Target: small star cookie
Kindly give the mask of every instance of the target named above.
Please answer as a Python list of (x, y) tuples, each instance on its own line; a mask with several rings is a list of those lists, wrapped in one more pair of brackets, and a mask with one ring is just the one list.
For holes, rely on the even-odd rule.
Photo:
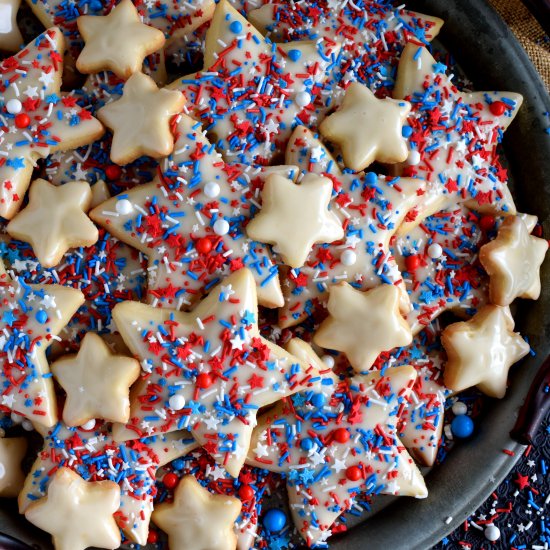
[(409, 326), (400, 312), (400, 292), (396, 286), (384, 284), (365, 292), (356, 289), (344, 282), (331, 287), (327, 307), (329, 315), (320, 326), (314, 336), (314, 341), (319, 346), (344, 352), (353, 368), (358, 373), (366, 371), (370, 368), (379, 354), (395, 347), (408, 346), (412, 341), (412, 334)]
[(172, 503), (163, 503), (156, 506), (153, 512), (152, 519), (161, 529), (167, 533), (169, 546), (174, 549), (203, 550), (215, 549), (220, 550), (235, 550), (237, 546), (237, 537), (233, 529), (234, 524), (240, 513), (242, 504), (238, 498), (222, 495), (213, 494), (199, 484), (193, 475), (187, 475), (180, 480)]
[(67, 95), (60, 92), (63, 65), (62, 54), (64, 50), (63, 36), (60, 30), (54, 27), (46, 31), (13, 57), (0, 61), (0, 116), (2, 120), (2, 130), (0, 134), (0, 216), (10, 220), (20, 208), (38, 158), (45, 158), (55, 151), (72, 149), (93, 142), (104, 134), (104, 130), (100, 122), (91, 116), (88, 110), (77, 104), (77, 97), (71, 94)]
[(120, 491), (118, 485), (111, 481), (86, 482), (75, 472), (67, 468), (60, 468), (53, 477), (46, 496), (30, 504), (25, 513), (27, 520), (52, 535), (56, 550), (84, 550), (92, 545), (115, 550), (121, 543), (121, 536), (113, 515), (120, 507)]
[(23, 43), (23, 39), (17, 23), (17, 14), (22, 0), (0, 0), (0, 19), (1, 23), (0, 28), (0, 51), (9, 52), (17, 52)]
[(402, 127), (412, 106), (407, 102), (402, 100), (394, 100), (389, 98), (379, 99), (364, 85), (357, 83), (351, 83), (347, 89), (340, 109), (322, 121), (319, 128), (323, 136), (341, 146), (345, 165), (355, 171), (362, 171), (375, 161), (386, 163), (392, 163), (403, 162), (408, 156), (407, 144), (402, 135)]
[(75, 247), (90, 246), (97, 242), (99, 235), (96, 227), (86, 214), (91, 205), (92, 193), (89, 184), (83, 181), (71, 182), (61, 186), (54, 186), (42, 178), (34, 181), (30, 188), (28, 205), (11, 220), (7, 227), (8, 233), (13, 237), (31, 244), (35, 254), (44, 268), (53, 267), (59, 263), (68, 249)]
[(154, 81), (148, 76), (142, 73), (134, 73), (124, 85), (122, 97), (101, 108), (97, 114), (98, 118), (114, 132), (110, 155), (112, 161), (120, 165), (124, 165), (134, 161), (144, 154), (155, 158), (167, 157), (172, 151), (174, 146), (174, 138), (171, 132), (170, 123), (172, 117), (181, 111), (186, 99), (178, 92), (165, 89), (158, 89)]
[(508, 307), (502, 307), (494, 305), (486, 305), (470, 321), (451, 324), (442, 333), (441, 340), (448, 357), (444, 372), (445, 385), (456, 393), (476, 385), (484, 394), (500, 399), (505, 396), (509, 368), (515, 363), (529, 353), (530, 347), (520, 334), (513, 332), (514, 321)]
[(518, 216), (510, 216), (504, 220), (499, 228), (497, 238), (480, 248), (480, 261), (490, 278), (489, 293), (491, 302), (501, 306), (506, 306), (510, 304), (517, 298), (538, 299), (541, 290), (540, 267), (544, 260), (548, 247), (548, 241), (531, 235), (526, 223)]
[(63, 420), (69, 427), (82, 425), (90, 420), (99, 418), (114, 422), (128, 422), (130, 412), (129, 389), (140, 373), (139, 363), (133, 358), (113, 354), (103, 339), (96, 334), (90, 332), (84, 337), (78, 354), (63, 357), (50, 366), (55, 377), (67, 394), (67, 398), (63, 410)]
[(126, 79), (136, 72), (140, 71), (144, 60), (147, 56), (162, 48), (165, 42), (165, 37), (162, 31), (142, 23), (138, 11), (131, 0), (122, 0), (107, 16), (84, 15), (77, 19), (78, 28), (85, 42), (85, 46), (76, 61), (76, 66), (79, 71), (85, 74), (97, 73), (103, 70), (110, 70), (121, 78)]
[(22, 437), (4, 437), (0, 439), (0, 498), (16, 498), (24, 484), (25, 476), (21, 468), (21, 463), (26, 453), (28, 444), (26, 438)]
[(332, 183), (330, 179), (309, 173), (305, 175), (299, 184), (276, 174), (271, 175), (267, 178), (262, 191), (262, 209), (247, 226), (247, 233), (252, 239), (273, 244), (285, 263), (292, 267), (299, 267), (304, 264), (313, 245), (317, 243), (329, 243), (342, 238), (344, 234), (340, 221), (328, 208), (332, 193)]

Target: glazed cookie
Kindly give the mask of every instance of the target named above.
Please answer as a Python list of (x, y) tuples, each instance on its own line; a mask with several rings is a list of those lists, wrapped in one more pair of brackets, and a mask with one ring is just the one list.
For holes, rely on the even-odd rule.
[(23, 45), (23, 39), (17, 23), (17, 14), (22, 0), (0, 0), (0, 14), (2, 18), (2, 25), (0, 28), (0, 51), (9, 52), (17, 52), (19, 48)]
[(22, 470), (21, 463), (27, 451), (28, 443), (26, 437), (2, 437), (0, 440), (0, 498), (16, 498), (23, 486), (25, 476)]

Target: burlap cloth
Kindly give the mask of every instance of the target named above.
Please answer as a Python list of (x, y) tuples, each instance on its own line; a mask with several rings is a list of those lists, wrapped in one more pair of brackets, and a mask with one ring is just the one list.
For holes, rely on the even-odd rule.
[(548, 90), (550, 90), (550, 41), (541, 27), (520, 0), (489, 0), (493, 6), (510, 27), (513, 32), (526, 51), (545, 83)]

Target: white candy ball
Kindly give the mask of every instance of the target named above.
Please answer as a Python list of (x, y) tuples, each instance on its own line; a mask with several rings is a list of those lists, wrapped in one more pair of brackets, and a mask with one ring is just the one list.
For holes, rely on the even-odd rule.
[(443, 251), (442, 247), (437, 243), (433, 243), (428, 247), (428, 251), (427, 251), (430, 258), (435, 259), (440, 258), (443, 252)]
[(185, 399), (183, 395), (179, 394), (173, 394), (169, 399), (169, 405), (172, 410), (177, 411), (178, 411), (184, 408), (185, 404)]
[(310, 104), (312, 99), (310, 94), (307, 91), (303, 91), (296, 94), (295, 100), (296, 104), (301, 107), (304, 107)]
[(330, 355), (324, 355), (322, 358), (323, 361), (327, 367), (331, 369), (334, 367), (335, 363), (334, 357), (333, 357)]
[(457, 401), (453, 404), (452, 408), (452, 412), (457, 416), (461, 415), (465, 415), (468, 411), (467, 405), (463, 402), (461, 401)]
[(214, 198), (217, 197), (220, 193), (220, 187), (218, 183), (214, 182), (208, 182), (204, 188), (204, 194), (210, 198)]
[(222, 218), (218, 218), (220, 219), (217, 219), (213, 226), (214, 231), (216, 234), (221, 236), (226, 235), (229, 231), (230, 227), (229, 222)]
[(22, 426), (25, 431), (29, 431), (29, 432), (34, 430), (34, 426), (33, 426), (32, 422), (27, 419), (26, 419), (22, 421)]
[(12, 412), (10, 416), (13, 423), (14, 422), (16, 424), (21, 424), (23, 420), (23, 417), (20, 415), (14, 412)]
[(490, 524), (485, 528), (484, 533), (486, 539), (492, 542), (496, 541), (500, 538), (501, 534), (499, 529), (496, 525)]
[(96, 424), (96, 420), (95, 419), (91, 419), (80, 426), (84, 430), (93, 430)]
[(350, 266), (355, 264), (357, 260), (357, 256), (355, 252), (351, 250), (345, 250), (341, 255), (340, 260), (342, 264), (346, 266)]
[(133, 206), (131, 202), (127, 199), (122, 199), (116, 202), (116, 209), (117, 213), (122, 215), (126, 215), (132, 212), (133, 210)]
[(407, 160), (407, 163), (414, 166), (419, 164), (421, 159), (421, 155), (420, 154), (416, 149), (412, 149), (409, 153)]
[(17, 99), (10, 99), (6, 104), (6, 108), (8, 113), (15, 115), (21, 112), (22, 110), (22, 102)]

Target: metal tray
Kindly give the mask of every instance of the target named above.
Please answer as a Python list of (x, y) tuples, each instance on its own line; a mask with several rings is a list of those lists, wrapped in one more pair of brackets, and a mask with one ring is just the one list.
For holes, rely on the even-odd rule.
[[(330, 547), (334, 550), (392, 549), (397, 550), (428, 549), (465, 520), (504, 479), (525, 449), (509, 437), (520, 407), (541, 363), (550, 354), (550, 261), (546, 260), (542, 269), (542, 294), (539, 302), (524, 301), (519, 304), (516, 313), (517, 329), (528, 338), (537, 356), (527, 358), (511, 372), (509, 391), (503, 401), (487, 400), (484, 413), (478, 422), (473, 436), (455, 447), (442, 465), (432, 470), (427, 477), (429, 496), (426, 500), (398, 499), (383, 506), (385, 512), (353, 528), (343, 535), (332, 538)], [(525, 101), (517, 117), (505, 134), (504, 147), (515, 187), (514, 194), (518, 209), (537, 215), (544, 228), (545, 235), (550, 235), (550, 136), (544, 132), (550, 121), (542, 115), (550, 110), (550, 96), (528, 57), (506, 25), (485, 0), (412, 0), (406, 4), (411, 9), (440, 17), (446, 21), (440, 39), (463, 68), (477, 90), (506, 90), (523, 93)], [(26, 542), (41, 550), (51, 549), (48, 536), (37, 530), (18, 515), (14, 502), (4, 502), (0, 508), (0, 531)], [(26, 546), (18, 546), (0, 538), (0, 549), (24, 550)]]

